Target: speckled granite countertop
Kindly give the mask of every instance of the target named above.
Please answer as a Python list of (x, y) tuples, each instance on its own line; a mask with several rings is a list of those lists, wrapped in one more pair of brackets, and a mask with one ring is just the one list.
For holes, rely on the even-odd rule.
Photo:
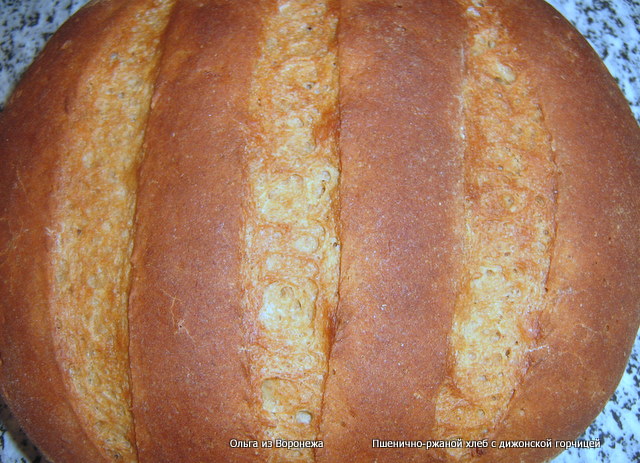
[[(628, 99), (637, 120), (640, 120), (640, 3), (634, 0), (548, 0), (578, 28), (604, 60)], [(587, 440), (600, 439), (602, 446), (597, 449), (574, 449), (566, 451), (555, 459), (553, 463), (609, 463), (640, 462), (640, 335), (636, 341), (630, 362), (618, 388), (604, 410), (581, 438)], [(45, 42), (66, 18), (87, 0), (0, 0), (0, 105), (4, 102), (15, 82)], [(4, 403), (0, 402), (0, 463), (34, 462), (44, 461), (20, 430)]]

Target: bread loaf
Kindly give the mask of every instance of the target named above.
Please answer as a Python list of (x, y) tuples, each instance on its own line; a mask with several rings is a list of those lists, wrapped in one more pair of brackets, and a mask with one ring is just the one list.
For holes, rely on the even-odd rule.
[[(3, 395), (27, 432), (53, 462), (410, 462), (540, 462), (563, 450), (553, 441), (577, 439), (617, 386), (640, 322), (640, 131), (612, 78), (581, 36), (542, 1), (460, 0), (360, 0), (286, 1), (104, 0), (87, 5), (54, 36), (13, 94), (0, 120), (0, 239), (1, 243), (0, 380)], [(512, 449), (509, 442), (544, 442)], [(402, 441), (411, 448), (390, 448)]]

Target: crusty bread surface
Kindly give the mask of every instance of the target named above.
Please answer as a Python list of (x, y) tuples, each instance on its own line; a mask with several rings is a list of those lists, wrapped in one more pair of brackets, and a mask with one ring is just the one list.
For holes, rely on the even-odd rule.
[(2, 394), (32, 439), (53, 462), (470, 462), (544, 462), (561, 448), (380, 448), (373, 441), (518, 441), (577, 438), (599, 412), (619, 382), (640, 322), (640, 131), (613, 79), (581, 36), (545, 2), (517, 0), (289, 0), (103, 0), (85, 6), (52, 39), (16, 89), (0, 119), (0, 246), (0, 381)]

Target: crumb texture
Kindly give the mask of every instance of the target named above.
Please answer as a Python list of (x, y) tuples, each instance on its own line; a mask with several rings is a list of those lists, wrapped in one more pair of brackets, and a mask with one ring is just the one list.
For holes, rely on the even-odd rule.
[(127, 311), (136, 184), (136, 169), (140, 160), (142, 143), (159, 52), (159, 42), (172, 2), (168, 0), (136, 2), (114, 13), (115, 27), (108, 28), (104, 39), (78, 81), (74, 96), (69, 102), (69, 131), (57, 186), (54, 222), (59, 229), (49, 231), (57, 236), (53, 253), (53, 278), (52, 313), (57, 354), (75, 410), (86, 430), (108, 461), (136, 461), (130, 401)]
[[(489, 0), (461, 1), (467, 19), (468, 35), (465, 53), (465, 79), (462, 95), (464, 125), (460, 131), (465, 143), (464, 164), (465, 199), (465, 266), (449, 341), (449, 374), (437, 396), (436, 433), (440, 438), (487, 439), (507, 409), (514, 392), (527, 370), (529, 352), (545, 347), (538, 345), (540, 313), (545, 310), (545, 289), (555, 234), (556, 172), (550, 134), (545, 127), (543, 111), (537, 101), (516, 47)], [(450, 454), (463, 460), (470, 456), (467, 452), (454, 450)]]
[[(245, 253), (242, 271), (245, 291), (244, 303), (251, 379), (259, 408), (256, 412), (264, 424), (264, 439), (316, 439), (327, 366), (328, 336), (328, 313), (337, 303), (339, 252), (336, 205), (339, 170), (335, 128), (337, 98), (336, 35), (337, 17), (330, 1), (278, 1), (265, 16), (260, 57), (254, 70), (250, 106), (255, 132), (246, 150), (247, 194), (244, 205), (244, 231)], [(312, 461), (312, 450), (290, 450), (274, 449), (270, 461)]]

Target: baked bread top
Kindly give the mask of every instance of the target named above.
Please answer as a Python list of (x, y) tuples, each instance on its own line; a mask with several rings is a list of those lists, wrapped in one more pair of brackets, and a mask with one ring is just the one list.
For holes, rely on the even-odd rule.
[[(2, 148), (8, 167), (2, 180), (7, 258), (4, 264), (3, 392), (39, 443), (61, 461), (192, 459), (367, 460), (408, 461), (425, 455), (372, 448), (371, 439), (519, 439), (574, 438), (591, 421), (617, 383), (637, 327), (638, 128), (603, 65), (572, 29), (542, 3), (454, 2), (227, 3), (100, 2), (84, 10), (56, 36), (16, 92), (3, 118)], [(230, 439), (323, 439), (322, 451), (231, 449)], [(431, 458), (498, 458), (495, 453), (455, 450), (429, 453)], [(31, 381), (28, 371), (50, 371), (47, 388)], [(535, 461), (551, 451), (530, 448), (517, 456)], [(35, 350), (23, 340), (39, 339)], [(502, 450), (499, 458), (517, 458)]]

